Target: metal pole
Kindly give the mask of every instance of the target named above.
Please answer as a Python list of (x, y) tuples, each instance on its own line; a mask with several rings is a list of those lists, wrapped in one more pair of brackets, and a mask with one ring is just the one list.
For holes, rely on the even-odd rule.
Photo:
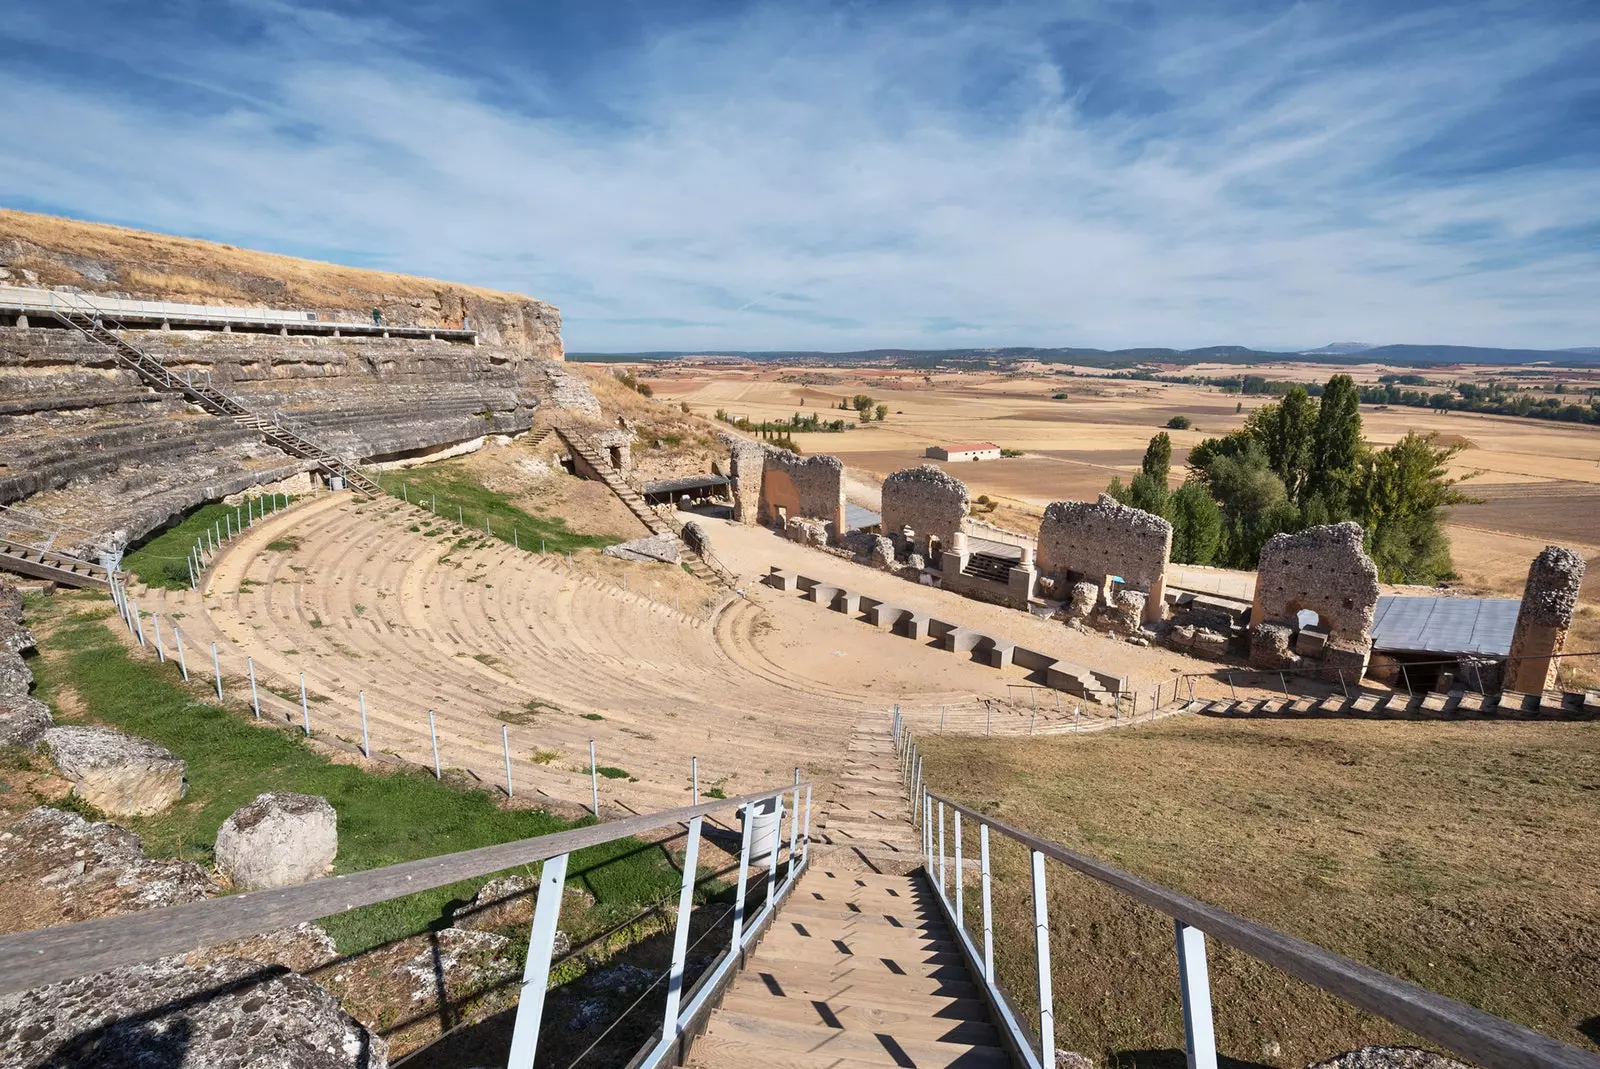
[(517, 527), (513, 524), (513, 541), (514, 549), (520, 550), (520, 544), (519, 544)]
[(790, 815), (790, 844), (788, 870), (786, 877), (786, 885), (793, 882), (797, 872), (795, 857), (799, 840), (800, 798), (800, 790), (801, 770), (797, 767), (795, 771), (795, 777), (793, 810)]
[(940, 735), (944, 733), (946, 726), (946, 707), (941, 704), (940, 711)]
[(986, 703), (985, 707), (986, 713), (986, 737), (992, 735), (992, 707)]
[(1174, 924), (1179, 967), (1182, 1008), (1184, 1020), (1188, 1069), (1216, 1069), (1217, 1061), (1204, 932), (1175, 919)]
[(704, 817), (697, 816), (691, 819), (688, 829), (673, 946), (663, 1018), (663, 1038), (676, 1037), (681, 1030), (677, 1021), (682, 992), (694, 886), (697, 870), (699, 841)]
[(299, 675), (300, 689), (300, 701), (302, 709), (304, 733), (308, 736), (312, 733), (309, 724), (309, 715), (304, 673), (302, 671)]
[(980, 822), (980, 870), (983, 934), (983, 966), (985, 983), (993, 985), (994, 980), (992, 915), (990, 881), (989, 838), (987, 824)]
[(918, 752), (916, 759), (915, 781), (916, 785), (913, 791), (913, 798), (917, 797), (925, 788), (923, 773), (923, 755)]
[(1056, 1065), (1053, 1017), (1053, 1003), (1048, 916), (1045, 876), (1044, 855), (1036, 850), (1031, 851), (1034, 916), (1036, 935), (1036, 955), (1041, 1051), (1041, 1065), (1049, 1067)]
[(569, 855), (563, 854), (544, 862), (515, 1022), (508, 1064), (509, 1069), (533, 1069), (561, 904)]
[(923, 826), (923, 852), (925, 869), (930, 869), (932, 861), (932, 798), (924, 789), (922, 796)]
[(698, 804), (699, 795), (698, 784), (698, 780), (697, 757), (691, 757), (691, 774), (693, 798), (693, 804)]
[(1349, 695), (1347, 686), (1341, 669), (1337, 669), (1339, 680), (1344, 697), (1348, 699)]
[(509, 745), (509, 727), (504, 725), (502, 730), (503, 740), (503, 747), (506, 775), (506, 786), (508, 799), (514, 797), (513, 790), (511, 759)]
[(142, 619), (136, 602), (133, 602), (132, 612), (138, 640), (141, 647), (147, 646), (147, 642), (142, 624)]
[(362, 748), (364, 756), (370, 759), (370, 749), (366, 703), (363, 689), (358, 693), (362, 730)]
[(188, 567), (188, 573), (191, 590), (196, 589), (197, 584), (193, 556), (186, 557), (186, 563)]
[(436, 780), (442, 779), (442, 774), (440, 763), (434, 712), (430, 709), (428, 714), (433, 752)]
[(176, 649), (180, 665), (181, 676), (186, 683), (189, 679), (189, 674), (187, 670), (185, 657), (181, 637), (181, 633), (175, 625), (173, 629)]
[(736, 897), (733, 918), (731, 947), (734, 953), (738, 953), (741, 947), (741, 941), (744, 919), (752, 829), (754, 820), (747, 804), (742, 813), (743, 825), (738, 877), (736, 887)]
[(214, 679), (217, 697), (221, 701), (223, 697), (222, 678), (220, 674), (220, 668), (217, 644), (214, 642), (210, 645), (213, 656)]
[(809, 828), (811, 812), (811, 785), (807, 784), (806, 788), (804, 825), (802, 831), (802, 867), (807, 863), (809, 852)]
[(257, 683), (253, 665), (253, 657), (247, 657), (247, 667), (251, 691), (252, 706), (256, 719), (261, 717)]
[(944, 802), (940, 801), (937, 808), (938, 816), (938, 889), (941, 897), (946, 897), (946, 857), (945, 834), (945, 807)]
[(965, 930), (964, 908), (963, 852), (962, 845), (962, 814), (958, 808), (954, 813), (954, 865), (955, 909), (958, 930)]
[(464, 525), (464, 516), (462, 506), (458, 503), (458, 524)]
[(1279, 672), (1280, 680), (1280, 685), (1286, 698), (1291, 698), (1287, 687), (1285, 674), (1281, 671)]
[(153, 612), (152, 616), (154, 632), (154, 643), (158, 658), (158, 663), (165, 663), (165, 659), (159, 619), (159, 614)]
[(1414, 696), (1411, 685), (1409, 681), (1409, 676), (1406, 667), (1403, 663), (1400, 666), (1403, 679), (1405, 683), (1409, 698)]
[(402, 491), (403, 501), (407, 504), (409, 504), (408, 488), (406, 483), (402, 480)]
[(592, 811), (598, 821), (598, 808), (597, 769), (595, 755), (595, 744), (593, 738), (589, 742), (591, 764)]

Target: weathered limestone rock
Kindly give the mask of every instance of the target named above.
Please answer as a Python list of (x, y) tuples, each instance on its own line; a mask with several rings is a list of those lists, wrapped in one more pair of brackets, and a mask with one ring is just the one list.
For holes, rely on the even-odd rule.
[(225, 959), (198, 968), (186, 966), (180, 958), (167, 958), (0, 997), (0, 1063), (22, 1069), (83, 1065), (168, 1067), (190, 1069), (230, 1066), (248, 1069), (383, 1069), (388, 1065), (386, 1043), (344, 1013), (332, 997), (313, 982), (279, 968), (239, 959)]
[(1159, 620), (1164, 610), (1166, 573), (1172, 541), (1172, 524), (1157, 516), (1120, 503), (1103, 493), (1096, 502), (1057, 501), (1046, 508), (1038, 539), (1037, 564), (1039, 573), (1059, 579), (1076, 578), (1106, 590), (1112, 577), (1118, 577), (1127, 588), (1147, 595), (1144, 604), (1148, 620)]
[(894, 471), (883, 483), (881, 498), (882, 531), (899, 547), (906, 541), (904, 533), (907, 528), (913, 533), (909, 544), (919, 555), (928, 555), (934, 541), (944, 550), (952, 547), (955, 534), (963, 529), (970, 505), (970, 495), (964, 483), (931, 464)]
[(0, 746), (16, 746), (35, 749), (47, 730), (54, 726), (53, 718), (47, 706), (37, 700), (25, 695), (6, 696), (0, 694)]
[(1099, 602), (1100, 589), (1094, 584), (1089, 582), (1078, 582), (1071, 586), (1065, 608), (1069, 618), (1079, 620), (1086, 618), (1095, 609)]
[(1090, 614), (1089, 622), (1092, 627), (1125, 636), (1134, 635), (1139, 629), (1145, 613), (1146, 597), (1142, 592), (1124, 589), (1116, 592), (1105, 605), (1101, 606)]
[(195, 901), (214, 895), (216, 888), (202, 869), (193, 862), (154, 860), (146, 856), (138, 836), (109, 822), (91, 822), (76, 814), (40, 806), (0, 833), (0, 893), (18, 918), (36, 918), (37, 925), (75, 921)]
[[(1371, 646), (1371, 628), (1379, 594), (1378, 571), (1363, 549), (1363, 533), (1359, 523), (1346, 523), (1316, 526), (1294, 534), (1278, 534), (1269, 539), (1261, 552), (1252, 615), (1252, 664), (1266, 668), (1283, 668), (1299, 662), (1291, 651), (1288, 661), (1281, 654), (1291, 649), (1299, 611), (1308, 610), (1317, 613), (1320, 629), (1328, 633), (1328, 650), (1358, 651), (1361, 665)], [(1292, 643), (1280, 651), (1280, 635), (1262, 630), (1267, 624), (1289, 630)]]
[(1558, 663), (1556, 656), (1562, 653), (1585, 572), (1585, 562), (1581, 556), (1569, 549), (1552, 545), (1545, 548), (1530, 566), (1506, 668), (1509, 689), (1522, 693), (1538, 693), (1555, 686)]
[(681, 559), (679, 539), (671, 534), (662, 534), (649, 536), (616, 545), (606, 547), (601, 551), (606, 555), (637, 562), (678, 563)]
[(1444, 1055), (1414, 1047), (1369, 1046), (1340, 1054), (1316, 1063), (1308, 1069), (1470, 1069), (1466, 1064)]
[(1274, 623), (1263, 623), (1253, 628), (1252, 633), (1250, 663), (1257, 667), (1269, 669), (1293, 668), (1300, 663), (1300, 658), (1292, 650), (1294, 631), (1286, 625)]
[(48, 729), (43, 739), (60, 774), (74, 783), (73, 793), (111, 816), (141, 816), (160, 812), (183, 798), (187, 792), (186, 763), (161, 746), (147, 740), (100, 726), (67, 726)]
[(926, 568), (926, 562), (923, 556), (917, 552), (912, 552), (907, 555), (906, 567), (914, 572), (920, 572)]
[(682, 536), (684, 542), (692, 552), (702, 556), (708, 555), (712, 552), (710, 535), (704, 526), (697, 521), (691, 520), (683, 525)]
[(282, 967), (296, 973), (309, 973), (339, 958), (338, 949), (331, 936), (316, 923), (304, 922), (213, 947), (188, 956), (185, 960), (192, 965), (202, 964), (226, 958), (238, 958)]
[(897, 565), (895, 558), (894, 544), (888, 537), (881, 535), (873, 535), (871, 545), (868, 552), (868, 560), (871, 566), (886, 570), (893, 571)]
[(219, 829), (215, 849), (216, 865), (239, 887), (252, 890), (285, 886), (321, 876), (330, 870), (337, 853), (337, 817), (334, 809), (324, 798), (296, 793), (265, 793), (230, 816)]
[(0, 695), (26, 695), (31, 687), (33, 679), (31, 671), (18, 653), (7, 651), (0, 651)]
[(12, 620), (4, 616), (0, 616), (0, 651), (19, 654), (26, 650), (34, 648), (36, 644), (33, 634), (18, 621)]
[(0, 579), (0, 619), (8, 620), (19, 625), (22, 621), (24, 605), (21, 593), (15, 583), (8, 579)]
[(1193, 656), (1209, 658), (1220, 658), (1227, 653), (1230, 641), (1228, 635), (1198, 627), (1194, 632), (1193, 639), (1189, 651)]
[(820, 521), (801, 517), (792, 517), (785, 522), (785, 534), (790, 540), (804, 545), (817, 546), (826, 546), (828, 541), (826, 525)]
[(584, 381), (554, 364), (546, 364), (541, 369), (548, 382), (550, 404), (555, 408), (600, 419), (602, 413), (599, 401)]

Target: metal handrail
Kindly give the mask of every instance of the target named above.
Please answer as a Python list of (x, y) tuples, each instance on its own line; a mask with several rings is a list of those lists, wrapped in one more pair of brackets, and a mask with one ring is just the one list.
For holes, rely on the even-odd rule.
[[(988, 832), (995, 830), (1028, 848), (1031, 861), (1041, 1025), (1037, 1053), (1012, 1017), (1007, 1022), (1029, 1067), (1055, 1066), (1048, 919), (1044, 859), (1052, 859), (1174, 919), (1188, 1059), (1190, 1069), (1217, 1069), (1204, 939), (1209, 936), (1430, 1041), (1475, 1064), (1497, 1069), (1600, 1069), (1599, 1056), (1216, 907), (1019, 829), (928, 789), (917, 744), (896, 721), (896, 734), (903, 770), (923, 832), (924, 870), (950, 923), (974, 961), (981, 961), (983, 982), (991, 998), (1010, 1005), (994, 977)], [(963, 902), (965, 880), (962, 849), (962, 816), (979, 824), (983, 946), (978, 948), (967, 933)], [(945, 808), (954, 817), (954, 905), (946, 891)]]
[[(798, 770), (792, 785), (506, 843), (258, 892), (251, 892), (0, 937), (0, 995), (20, 991), (250, 936), (531, 863), (543, 862), (511, 1049), (510, 1069), (532, 1069), (569, 857), (575, 851), (675, 825), (688, 825), (666, 1011), (656, 1049), (641, 1065), (658, 1065), (731, 972), (809, 861), (811, 782), (801, 780)], [(707, 814), (777, 798), (780, 831), (783, 799), (792, 792), (788, 866), (783, 886), (773, 886), (758, 917), (745, 918), (754, 819), (744, 819), (730, 947), (687, 1005), (680, 1008), (700, 835)], [(781, 839), (768, 858), (768, 873), (775, 875)]]

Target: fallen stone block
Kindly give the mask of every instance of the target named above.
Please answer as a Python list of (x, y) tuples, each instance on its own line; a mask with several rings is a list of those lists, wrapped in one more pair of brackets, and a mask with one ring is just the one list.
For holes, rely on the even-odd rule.
[(46, 731), (55, 725), (48, 707), (43, 703), (25, 695), (10, 696), (0, 696), (0, 746), (14, 746), (35, 749)]
[(676, 536), (669, 534), (660, 534), (637, 539), (616, 545), (606, 547), (601, 551), (606, 555), (625, 560), (648, 563), (653, 562), (675, 564), (681, 561), (681, 543)]
[(142, 816), (160, 812), (183, 798), (187, 792), (186, 763), (156, 743), (109, 728), (94, 726), (69, 726), (50, 728), (42, 737), (60, 774), (73, 782), (73, 793), (112, 816)]
[(192, 968), (175, 956), (0, 997), (0, 1064), (23, 1067), (54, 1065), (157, 1066), (276, 1066), (285, 1069), (387, 1069), (386, 1042), (344, 1013), (333, 997), (312, 981), (274, 966), (232, 958)]
[(31, 687), (33, 680), (32, 673), (19, 653), (0, 649), (0, 695), (26, 695)]
[(215, 849), (216, 864), (240, 889), (255, 890), (286, 886), (318, 877), (330, 870), (337, 852), (337, 812), (321, 797), (292, 793), (265, 793), (232, 814), (219, 828)]

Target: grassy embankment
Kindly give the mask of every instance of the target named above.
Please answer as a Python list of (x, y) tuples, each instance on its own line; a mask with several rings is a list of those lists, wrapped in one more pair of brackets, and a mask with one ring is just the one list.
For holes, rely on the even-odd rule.
[[(186, 514), (177, 522), (148, 538), (124, 557), (122, 567), (147, 586), (168, 589), (187, 589), (190, 575), (186, 559), (198, 540), (204, 539), (213, 526), (231, 517), (236, 524), (244, 522), (246, 505), (236, 507), (214, 502), (200, 506)], [(257, 514), (264, 509), (270, 511), (274, 506), (267, 495), (250, 497), (249, 509)], [(278, 508), (285, 507), (295, 499), (286, 495), (277, 495)]]
[[(61, 722), (103, 723), (155, 741), (187, 760), (190, 789), (184, 801), (161, 815), (118, 821), (141, 835), (151, 856), (181, 857), (209, 865), (216, 831), (227, 816), (265, 791), (292, 791), (327, 797), (339, 814), (339, 851), (335, 872), (350, 872), (554, 832), (572, 826), (542, 811), (502, 808), (489, 793), (441, 784), (422, 771), (373, 772), (332, 760), (292, 733), (257, 725), (244, 715), (204, 699), (205, 686), (185, 687), (169, 667), (132, 657), (111, 629), (117, 618), (104, 601), (80, 593), (30, 599), (29, 619), (40, 639), (42, 654), (31, 659), (39, 696), (53, 705)], [(675, 892), (680, 879), (663, 851), (628, 838), (573, 855), (569, 880), (593, 893), (597, 904), (588, 922), (599, 929)], [(468, 901), (484, 879), (474, 879), (328, 918), (323, 923), (346, 954), (446, 924), (452, 904)]]
[[(1189, 720), (1083, 738), (1025, 740), (926, 738), (927, 775), (936, 790), (1044, 837), (1572, 1044), (1600, 1047), (1600, 889), (1593, 880), (1600, 858), (1600, 724), (1327, 720), (1236, 723)], [(1171, 921), (1088, 878), (1049, 864), (1057, 1043), (1115, 1065), (1183, 1065), (1183, 1039)], [(1213, 940), (1209, 949), (1219, 1051), (1239, 1061), (1297, 1066), (1368, 1043), (1419, 1040)], [(997, 963), (1005, 987), (1037, 1022), (1026, 851), (993, 835)], [(967, 827), (968, 851), (976, 855), (976, 833)]]
[[(516, 543), (523, 551), (538, 552), (542, 546), (549, 553), (565, 553), (587, 548), (598, 549), (618, 543), (620, 539), (608, 536), (573, 532), (561, 516), (535, 516), (513, 503), (511, 496), (486, 488), (458, 464), (444, 463), (427, 465), (384, 475), (379, 482), (389, 494), (430, 510), (436, 509), (438, 517), (461, 525), (474, 532), (484, 532), (487, 524), (494, 537), (508, 544)], [(436, 531), (424, 530), (428, 534), (450, 534), (441, 524)]]

